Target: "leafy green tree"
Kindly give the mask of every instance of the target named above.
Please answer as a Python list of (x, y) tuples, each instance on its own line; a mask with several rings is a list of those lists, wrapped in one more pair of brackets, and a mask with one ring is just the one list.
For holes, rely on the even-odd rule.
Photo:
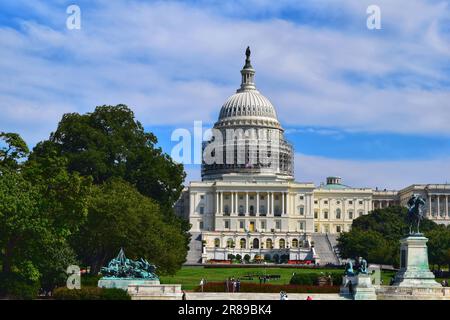
[(29, 154), (29, 150), (24, 140), (16, 133), (12, 133), (0, 132), (0, 171), (2, 168), (17, 169), (19, 165), (18, 161), (23, 158), (24, 158)]
[[(33, 150), (28, 161), (39, 164), (42, 169), (48, 165), (49, 159), (56, 158), (67, 159), (66, 167), (69, 173), (73, 174), (78, 173), (83, 177), (92, 177), (94, 183), (102, 190), (102, 185), (115, 178), (122, 179), (138, 190), (143, 195), (157, 204), (158, 210), (162, 215), (164, 222), (174, 235), (177, 240), (177, 245), (168, 248), (164, 254), (168, 261), (161, 263), (162, 269), (167, 271), (172, 270), (176, 267), (172, 264), (175, 260), (181, 265), (188, 249), (190, 226), (188, 222), (176, 216), (173, 210), (173, 206), (181, 193), (185, 176), (182, 165), (176, 163), (166, 154), (156, 147), (157, 139), (152, 133), (146, 132), (140, 122), (135, 120), (133, 112), (125, 105), (97, 107), (94, 112), (81, 115), (76, 113), (65, 114), (60, 122), (56, 131), (50, 135), (49, 139), (38, 144)], [(122, 246), (126, 247), (128, 238), (123, 238), (119, 229), (110, 232), (118, 232), (117, 237), (90, 238), (90, 246), (97, 246), (94, 240), (98, 240), (103, 248), (88, 252), (82, 238), (78, 237), (71, 242), (75, 247), (76, 251), (85, 263), (93, 263), (92, 268), (94, 273)], [(101, 222), (95, 220), (103, 217), (91, 206), (89, 212), (94, 217), (88, 217), (87, 223), (83, 228), (84, 234), (91, 235), (101, 226)], [(131, 209), (126, 212), (132, 219), (133, 211), (141, 209), (130, 206), (123, 197), (118, 197)], [(105, 204), (110, 203), (121, 205), (114, 199), (104, 199)], [(93, 199), (100, 201), (98, 193)], [(159, 229), (149, 230), (157, 234)], [(183, 248), (186, 252), (180, 252), (177, 248)], [(159, 256), (154, 258), (162, 261), (163, 257)], [(180, 234), (184, 240), (179, 240)], [(92, 259), (87, 258), (92, 253)], [(132, 251), (136, 247), (130, 246)], [(173, 255), (180, 255), (175, 259)], [(87, 228), (93, 228), (92, 232)], [(67, 222), (66, 216), (63, 220)]]
[(142, 194), (152, 198), (162, 206), (170, 208), (178, 199), (183, 188), (182, 184), (185, 177), (182, 165), (176, 163), (166, 154), (156, 147), (157, 139), (152, 133), (145, 132), (140, 122), (135, 120), (133, 112), (126, 105), (98, 106), (94, 112), (81, 115), (76, 113), (65, 114), (60, 122), (56, 131), (52, 133), (49, 140), (39, 143), (34, 149), (31, 158), (46, 158), (48, 153), (56, 151), (59, 155), (68, 158), (68, 168), (70, 172), (76, 171), (85, 176), (91, 176), (95, 184), (100, 184), (113, 177), (120, 177), (135, 186)]
[(440, 224), (439, 226), (425, 234), (429, 238), (428, 245), (429, 258), (430, 264), (437, 265), (439, 269), (442, 266), (446, 266), (450, 267), (450, 257), (449, 253), (450, 247), (450, 229)]
[(134, 258), (143, 257), (157, 265), (159, 274), (174, 274), (185, 260), (187, 248), (184, 235), (180, 231), (180, 225), (166, 223), (159, 209), (159, 204), (153, 200), (140, 194), (132, 185), (118, 178), (114, 178), (95, 188), (91, 195), (87, 220), (78, 233), (73, 237), (72, 241), (84, 263), (91, 266), (91, 272), (95, 274), (123, 247), (127, 256)]
[[(347, 258), (356, 258), (360, 256), (367, 258), (370, 262), (377, 263), (399, 265), (399, 240), (409, 233), (410, 227), (407, 217), (407, 209), (403, 207), (395, 206), (376, 210), (367, 215), (361, 216), (354, 220), (350, 232), (344, 233), (338, 238), (338, 248), (342, 257)], [(435, 257), (434, 254), (438, 254), (436, 250), (437, 244), (434, 247), (431, 237), (439, 237), (434, 232), (439, 225), (425, 218), (421, 223), (421, 232), (424, 232), (427, 237), (430, 233), (430, 241), (432, 245), (429, 247), (430, 257)]]
[[(91, 182), (89, 178), (80, 177), (78, 173), (69, 173), (66, 169), (66, 160), (53, 154), (41, 162), (27, 161), (19, 164), (19, 160), (25, 155), (26, 147), (19, 135), (9, 136), (11, 145), (15, 145), (17, 150), (23, 151), (3, 152), (7, 155), (7, 166), (3, 166), (0, 175), (0, 248), (1, 272), (9, 279), (25, 279), (32, 282), (40, 282), (45, 289), (51, 289), (57, 284), (62, 282), (67, 266), (76, 262), (74, 252), (68, 247), (67, 237), (77, 230), (87, 212), (87, 196), (90, 190)], [(13, 274), (20, 274), (20, 277), (12, 277)]]

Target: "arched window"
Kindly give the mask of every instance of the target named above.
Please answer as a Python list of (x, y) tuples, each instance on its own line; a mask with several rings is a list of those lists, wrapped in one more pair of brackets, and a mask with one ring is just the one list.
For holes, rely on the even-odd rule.
[(280, 249), (284, 249), (285, 247), (285, 240), (284, 239), (280, 239), (279, 242), (279, 247)]
[(292, 242), (292, 248), (298, 248), (298, 243), (299, 245), (298, 239), (293, 239)]
[(328, 219), (328, 211), (324, 211), (324, 219)]
[(224, 210), (225, 215), (229, 215), (229, 206), (227, 205), (225, 205)]
[(220, 239), (218, 238), (217, 237), (214, 241), (214, 246), (215, 248), (219, 248), (220, 246)]
[(349, 211), (348, 213), (348, 217), (349, 219), (353, 219), (353, 211)]
[(267, 239), (266, 242), (266, 247), (267, 249), (271, 249), (273, 245), (272, 240), (273, 239)]
[(336, 219), (341, 219), (341, 211), (338, 207), (338, 209), (336, 209)]
[(253, 248), (255, 249), (259, 249), (259, 240), (255, 238), (253, 241)]
[(251, 215), (253, 216), (255, 212), (254, 211), (254, 207), (252, 204), (249, 208), (250, 214)]
[(240, 205), (239, 208), (239, 215), (244, 215), (244, 209), (243, 205)]
[(229, 238), (228, 237), (227, 244), (227, 248), (232, 248), (233, 246), (233, 239)]
[(246, 240), (245, 238), (241, 238), (240, 241), (240, 247), (241, 249), (245, 249), (246, 247)]

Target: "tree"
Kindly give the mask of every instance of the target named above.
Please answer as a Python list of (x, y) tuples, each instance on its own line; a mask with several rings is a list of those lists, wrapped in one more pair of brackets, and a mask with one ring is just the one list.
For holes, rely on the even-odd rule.
[(17, 169), (19, 165), (18, 161), (23, 158), (24, 158), (29, 154), (29, 150), (25, 142), (18, 133), (12, 133), (0, 132), (0, 143), (2, 139), (4, 146), (0, 148), (0, 171), (2, 168)]
[[(368, 215), (359, 217), (353, 221), (351, 231), (346, 233), (341, 234), (338, 240), (338, 248), (341, 256), (345, 258), (356, 258), (360, 256), (364, 257), (371, 262), (375, 263), (399, 265), (399, 240), (407, 234), (410, 228), (407, 216), (407, 209), (403, 207), (395, 206), (376, 210)], [(428, 235), (435, 236), (432, 232), (439, 226), (435, 223), (425, 218), (421, 223), (421, 231)], [(431, 257), (435, 252), (435, 247), (430, 245), (429, 250)]]
[[(180, 252), (178, 243), (172, 247), (168, 246), (165, 255), (169, 261), (162, 262), (162, 256), (154, 256), (161, 264), (164, 271), (175, 270), (172, 262), (177, 261), (181, 265), (187, 252), (190, 238), (189, 232), (190, 226), (188, 222), (176, 216), (173, 210), (173, 205), (180, 195), (183, 187), (182, 183), (185, 176), (182, 165), (176, 163), (166, 154), (156, 147), (157, 139), (152, 133), (145, 132), (140, 122), (135, 120), (133, 112), (125, 105), (97, 107), (94, 112), (82, 115), (75, 113), (65, 114), (59, 123), (56, 131), (50, 135), (49, 139), (38, 144), (33, 150), (29, 157), (29, 161), (45, 167), (50, 159), (57, 157), (67, 160), (66, 167), (69, 174), (78, 174), (83, 177), (91, 177), (94, 184), (102, 190), (102, 185), (116, 178), (127, 182), (131, 187), (135, 188), (143, 195), (152, 200), (162, 215), (163, 220), (178, 241), (180, 234), (183, 238), (181, 247), (186, 252)], [(85, 263), (94, 263), (92, 271), (98, 271), (102, 264), (116, 252), (120, 246), (129, 243), (123, 238), (105, 236), (97, 241), (103, 241), (98, 252), (94, 250), (92, 259), (88, 259), (88, 253), (83, 251), (81, 239), (76, 244), (76, 250)], [(100, 214), (91, 205), (89, 215), (93, 213), (94, 217), (88, 217), (87, 224), (83, 228), (84, 234), (92, 236), (91, 241), (95, 239), (93, 230), (97, 230), (102, 222), (94, 220), (101, 216), (110, 217)], [(131, 210), (142, 210), (137, 206), (132, 206), (122, 197), (118, 197)], [(97, 194), (92, 200), (99, 201), (101, 197)], [(159, 229), (149, 230), (157, 234)], [(91, 242), (90, 246), (97, 246), (96, 242)], [(145, 249), (138, 252), (148, 253)], [(121, 206), (115, 200), (114, 205)], [(107, 199), (105, 204), (114, 199)], [(130, 194), (137, 198), (128, 188)], [(112, 188), (109, 183), (106, 188)], [(152, 227), (160, 226), (155, 223)], [(114, 241), (108, 244), (107, 240)], [(174, 255), (179, 255), (175, 260)]]
[[(5, 278), (12, 279), (23, 279), (34, 282), (40, 282), (45, 289), (51, 289), (57, 284), (61, 284), (67, 266), (76, 262), (74, 252), (68, 247), (67, 237), (78, 229), (86, 213), (87, 199), (91, 183), (89, 178), (80, 177), (78, 173), (69, 173), (66, 169), (66, 160), (53, 154), (41, 162), (27, 161), (19, 164), (19, 160), (24, 156), (27, 149), (25, 144), (19, 135), (8, 135), (10, 145), (15, 147), (8, 147), (4, 153), (7, 165), (2, 166), (0, 173), (0, 256), (2, 263), (1, 271)], [(20, 277), (13, 276), (20, 273)]]
[(429, 239), (428, 243), (429, 259), (430, 264), (437, 265), (440, 270), (440, 266), (450, 266), (450, 258), (449, 254), (450, 246), (450, 228), (440, 225), (432, 230), (426, 233), (426, 235)]
[(143, 257), (155, 264), (158, 268), (158, 274), (174, 274), (185, 260), (187, 249), (184, 235), (179, 231), (181, 226), (174, 224), (167, 224), (159, 209), (159, 204), (153, 200), (140, 194), (132, 185), (119, 178), (113, 178), (101, 185), (96, 187), (91, 195), (89, 203), (89, 212), (85, 223), (77, 234), (73, 237), (71, 242), (84, 263), (91, 266), (91, 272), (95, 274), (123, 247), (127, 255), (132, 258), (138, 258)]
[(120, 177), (133, 185), (143, 194), (157, 201), (164, 209), (169, 208), (177, 201), (183, 188), (182, 184), (185, 177), (182, 164), (177, 164), (166, 154), (156, 147), (157, 139), (152, 133), (145, 132), (140, 122), (135, 120), (133, 112), (125, 105), (115, 106), (98, 106), (94, 112), (81, 115), (76, 113), (64, 114), (56, 131), (52, 133), (49, 140), (40, 143), (34, 148), (31, 158), (37, 159), (46, 158), (48, 153), (54, 151), (68, 159), (68, 170), (72, 172), (77, 171), (83, 176), (92, 176), (94, 184), (100, 184), (113, 177)]

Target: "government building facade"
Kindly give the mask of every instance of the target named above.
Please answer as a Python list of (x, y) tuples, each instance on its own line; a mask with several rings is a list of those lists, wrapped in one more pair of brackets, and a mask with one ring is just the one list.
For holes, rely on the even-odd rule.
[(277, 117), (275, 108), (268, 99), (257, 90), (254, 79), (255, 73), (250, 60), (250, 50), (247, 48), (245, 65), (241, 71), (241, 87), (223, 104), (213, 130), (218, 134), (203, 145), (202, 181), (192, 182), (184, 191), (176, 206), (177, 213), (191, 223), (192, 238), (186, 263), (204, 263), (228, 260), (232, 255), (253, 260), (262, 259), (293, 263), (341, 264), (335, 248), (338, 234), (350, 230), (353, 219), (368, 214), (374, 209), (397, 205), (405, 206), (412, 194), (420, 194), (426, 201), (426, 217), (438, 223), (449, 225), (450, 184), (423, 184), (411, 185), (399, 191), (349, 187), (338, 177), (328, 177), (319, 187), (310, 182), (298, 182), (294, 180), (294, 158), (292, 145), (284, 139), (284, 131)]

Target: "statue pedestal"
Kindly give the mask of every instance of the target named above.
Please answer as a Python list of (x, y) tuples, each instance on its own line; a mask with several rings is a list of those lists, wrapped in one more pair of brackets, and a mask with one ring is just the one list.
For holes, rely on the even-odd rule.
[(160, 285), (160, 281), (158, 280), (150, 280), (135, 278), (112, 278), (102, 277), (98, 282), (98, 287), (103, 288), (117, 288), (125, 290), (128, 290), (128, 286), (131, 285)]
[(340, 295), (351, 297), (355, 300), (377, 300), (376, 291), (372, 284), (371, 276), (367, 274), (357, 274), (359, 275), (347, 276), (343, 276), (343, 284), (340, 289)]
[(377, 297), (375, 289), (372, 284), (372, 281), (370, 275), (366, 274), (359, 274), (357, 277), (357, 283), (355, 287), (354, 300), (377, 300)]
[(156, 285), (140, 284), (132, 284), (128, 286), (128, 292), (132, 300), (181, 300), (183, 294), (181, 288), (181, 284), (160, 284)]
[(435, 281), (435, 276), (429, 269), (427, 247), (426, 243), (429, 240), (421, 234), (414, 234), (400, 240), (401, 245), (400, 248), (400, 269), (396, 275), (393, 286), (404, 287), (423, 287), (427, 288), (434, 287), (441, 287), (441, 285)]

